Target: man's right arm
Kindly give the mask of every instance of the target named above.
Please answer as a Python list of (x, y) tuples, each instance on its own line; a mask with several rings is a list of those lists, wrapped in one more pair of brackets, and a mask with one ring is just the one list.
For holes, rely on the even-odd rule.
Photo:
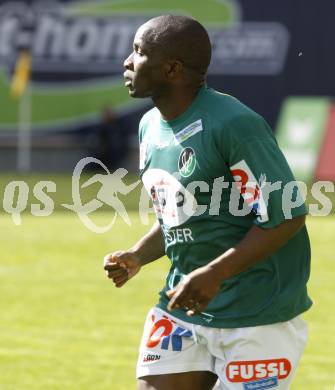
[(140, 259), (141, 266), (149, 263), (156, 260), (165, 255), (165, 250), (164, 239), (163, 235), (162, 230), (158, 221), (156, 221), (149, 232), (138, 241), (133, 247), (130, 251), (135, 254)]
[(119, 251), (106, 255), (104, 259), (104, 268), (109, 279), (112, 279), (116, 287), (121, 287), (131, 278), (137, 274), (142, 266), (158, 259), (164, 255), (165, 253), (164, 239), (162, 231), (158, 221), (156, 221), (151, 230), (136, 243), (132, 248), (127, 251)]

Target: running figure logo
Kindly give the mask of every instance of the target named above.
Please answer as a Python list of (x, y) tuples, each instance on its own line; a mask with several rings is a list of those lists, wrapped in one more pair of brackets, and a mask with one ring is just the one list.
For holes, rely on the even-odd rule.
[[(129, 225), (131, 224), (130, 218), (124, 205), (118, 197), (118, 194), (127, 195), (140, 184), (139, 180), (129, 185), (123, 182), (123, 178), (127, 175), (128, 171), (124, 168), (119, 168), (111, 174), (107, 167), (98, 159), (91, 157), (87, 157), (80, 160), (77, 164), (73, 173), (72, 180), (72, 197), (73, 205), (62, 204), (63, 207), (75, 212), (86, 227), (96, 233), (104, 233), (110, 230), (114, 224), (118, 215)], [(112, 220), (107, 226), (97, 226), (88, 215), (102, 207), (105, 203), (114, 209), (114, 215)], [(97, 164), (105, 170), (107, 174), (96, 174), (80, 186), (80, 179), (83, 171), (86, 166), (92, 163)], [(85, 188), (96, 183), (101, 183), (101, 186), (95, 198), (83, 205), (80, 194), (80, 189)]]

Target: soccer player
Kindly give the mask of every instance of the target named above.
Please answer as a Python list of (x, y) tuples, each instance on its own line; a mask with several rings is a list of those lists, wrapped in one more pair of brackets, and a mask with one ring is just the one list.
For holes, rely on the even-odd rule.
[(218, 377), (222, 389), (288, 389), (308, 336), (306, 326), (300, 315), (312, 306), (306, 288), (310, 270), (310, 247), (305, 222), (306, 209), (292, 183), (294, 178), (265, 120), (233, 97), (218, 92), (206, 86), (206, 73), (211, 59), (211, 45), (206, 29), (194, 19), (183, 16), (163, 15), (150, 20), (139, 28), (134, 38), (133, 51), (125, 61), (125, 83), (131, 97), (152, 97), (155, 107), (145, 114), (140, 123), (140, 175), (156, 209), (157, 221), (149, 232), (130, 249), (106, 255), (104, 269), (117, 287), (121, 287), (147, 264), (165, 255), (171, 260), (171, 266), (157, 306), (150, 310), (145, 323), (137, 367), (138, 390), (179, 390), (212, 389)]

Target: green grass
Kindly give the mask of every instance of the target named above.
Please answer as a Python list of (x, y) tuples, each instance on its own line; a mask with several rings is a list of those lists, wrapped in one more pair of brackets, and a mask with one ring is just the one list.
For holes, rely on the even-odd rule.
[[(53, 181), (56, 185), (56, 193), (49, 193), (48, 195), (53, 201), (55, 211), (65, 210), (62, 204), (73, 204), (72, 193), (72, 177), (68, 174), (43, 173), (29, 174), (21, 174), (17, 172), (13, 172), (11, 173), (1, 173), (0, 178), (0, 198), (4, 196), (5, 190), (8, 184), (14, 181), (19, 182), (25, 182), (29, 188), (26, 212), (30, 213), (31, 204), (41, 202), (34, 196), (34, 188), (37, 183), (41, 181)], [(119, 193), (118, 197), (125, 202), (128, 210), (138, 210), (139, 199), (141, 192), (142, 184), (139, 184), (132, 192), (125, 196)], [(80, 194), (83, 204), (95, 198), (101, 186), (100, 182), (80, 189)], [(126, 184), (130, 185), (138, 181), (139, 179), (138, 175), (131, 174), (127, 174), (123, 180)], [(85, 170), (80, 179), (80, 185), (91, 178), (96, 172), (89, 173)], [(111, 211), (111, 207), (105, 204), (98, 210), (103, 211)], [(3, 211), (3, 203), (0, 201), (0, 211)], [(16, 190), (15, 197), (16, 200), (18, 195), (18, 190)], [(16, 203), (15, 199), (14, 206)], [(21, 192), (23, 191), (21, 187)]]
[[(148, 266), (128, 285), (117, 291), (106, 278), (102, 270), (102, 259), (106, 252), (128, 247), (149, 228), (140, 224), (136, 213), (131, 214), (133, 225), (129, 227), (119, 220), (110, 232), (102, 235), (94, 234), (81, 225), (76, 216), (69, 213), (56, 212), (52, 217), (40, 218), (24, 215), (21, 226), (14, 226), (8, 215), (0, 214), (0, 244), (1, 252), (0, 275), (0, 390), (108, 390), (129, 390), (135, 387), (134, 374), (138, 344), (146, 311), (156, 302), (158, 291), (163, 282), (168, 263), (166, 259)], [(335, 268), (333, 261), (335, 217), (309, 218), (308, 224), (313, 246), (313, 270), (310, 285), (310, 292), (316, 305), (305, 316), (310, 326), (310, 339), (293, 385), (292, 390), (332, 390), (335, 383), (334, 371), (335, 361), (335, 342), (333, 334), (335, 315), (332, 309)], [(101, 224), (108, 222), (113, 215), (105, 211), (96, 217)]]
[[(131, 389), (134, 383), (133, 375), (138, 343), (145, 314), (149, 306), (155, 302), (158, 286), (164, 275), (164, 265), (160, 262), (144, 272), (142, 277), (123, 290), (115, 290), (106, 278), (102, 269), (102, 257), (109, 251), (128, 246), (148, 228), (136, 223), (133, 229), (121, 224), (114, 227), (110, 234), (98, 235), (90, 232), (80, 224), (77, 218), (68, 213), (58, 213), (50, 218), (43, 219), (24, 217), (22, 226), (13, 226), (8, 216), (1, 215), (0, 220), (1, 231), (7, 233), (1, 235), (0, 294), (1, 298), (0, 347), (0, 390), (53, 389)], [(107, 213), (98, 217), (102, 223), (112, 216)]]

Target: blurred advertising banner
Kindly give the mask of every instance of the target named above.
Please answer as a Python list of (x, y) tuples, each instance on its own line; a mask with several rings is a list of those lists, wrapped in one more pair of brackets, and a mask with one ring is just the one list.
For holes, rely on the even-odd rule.
[(287, 159), (297, 179), (307, 182), (313, 179), (318, 159), (319, 154), (324, 137), (330, 109), (331, 100), (324, 98), (311, 97), (305, 98), (292, 98), (286, 100), (280, 117), (276, 135), (281, 148)]
[(335, 182), (335, 105), (333, 105), (330, 110), (327, 122), (326, 128), (326, 132), (320, 152), (318, 164), (317, 164), (315, 177), (319, 180), (331, 180)]
[(3, 2), (0, 7), (0, 95), (2, 106), (0, 117), (0, 129), (15, 129), (17, 124), (17, 102), (9, 96), (8, 89), (22, 47), (28, 48), (32, 56), (31, 82), (32, 120), (32, 128), (43, 130), (74, 128), (81, 121), (92, 119), (106, 106), (110, 105), (119, 110), (131, 113), (133, 107), (144, 102), (131, 100), (123, 86), (122, 75), (123, 60), (131, 53), (133, 37), (138, 27), (151, 17), (161, 13), (173, 12), (191, 14), (205, 24), (209, 32), (213, 45), (213, 56), (209, 74), (220, 78), (231, 75), (245, 76), (260, 75), (276, 75), (282, 72), (286, 60), (290, 37), (286, 25), (278, 21), (243, 21), (243, 6), (236, 1), (231, 0), (200, 2), (196, 3), (188, 1), (160, 1), (158, 9), (152, 9), (152, 1), (79, 1), (60, 3), (45, 1), (27, 3), (16, 1)]
[[(137, 28), (151, 17), (167, 13), (186, 14), (194, 17), (205, 25), (212, 41), (213, 53), (208, 80), (209, 85), (223, 92), (235, 96), (265, 117), (274, 130), (282, 104), (289, 96), (334, 96), (335, 85), (333, 74), (335, 67), (335, 53), (333, 49), (335, 2), (331, 0), (323, 0), (321, 7), (319, 3), (287, 0), (272, 2), (265, 0), (212, 0), (202, 1), (180, 0), (117, 0), (18, 1), (0, 1), (0, 148), (7, 147), (5, 157), (0, 162), (0, 169), (11, 161), (17, 136), (26, 149), (31, 146), (41, 147), (59, 145), (60, 150), (70, 143), (64, 137), (76, 136), (72, 143), (76, 148), (79, 143), (90, 145), (106, 142), (103, 133), (98, 141), (92, 137), (108, 115), (117, 118), (119, 127), (125, 133), (135, 136), (140, 116), (152, 105), (150, 99), (130, 99), (122, 77), (124, 60), (132, 50), (132, 41)], [(75, 158), (84, 154), (83, 147)], [(55, 157), (55, 168), (59, 163), (59, 159)], [(75, 155), (69, 149), (69, 156)], [(63, 138), (57, 138), (60, 133)]]
[[(106, 1), (89, 2), (84, 1), (81, 6), (77, 1), (73, 6), (41, 2), (31, 5), (15, 2), (4, 3), (0, 8), (1, 23), (0, 58), (2, 63), (11, 66), (15, 61), (19, 47), (23, 44), (30, 47), (34, 58), (34, 76), (35, 80), (52, 79), (48, 75), (58, 74), (63, 75), (63, 79), (82, 79), (85, 75), (89, 79), (106, 75), (119, 75), (124, 60), (132, 49), (133, 38), (137, 28), (155, 14), (150, 7), (151, 2), (124, 2), (124, 7), (120, 2)], [(209, 1), (202, 5), (183, 0), (178, 3), (182, 13), (200, 13), (206, 10), (206, 16), (201, 15), (201, 21), (207, 26), (213, 46), (213, 56), (209, 74), (238, 74), (242, 75), (259, 74), (277, 74), (282, 70), (286, 57), (289, 40), (289, 34), (284, 24), (279, 22), (244, 22), (240, 20), (241, 10), (238, 4), (230, 0), (218, 2)], [(147, 9), (139, 8), (134, 5), (149, 3)], [(168, 12), (163, 9), (161, 13)], [(56, 81), (62, 81), (62, 77)]]

